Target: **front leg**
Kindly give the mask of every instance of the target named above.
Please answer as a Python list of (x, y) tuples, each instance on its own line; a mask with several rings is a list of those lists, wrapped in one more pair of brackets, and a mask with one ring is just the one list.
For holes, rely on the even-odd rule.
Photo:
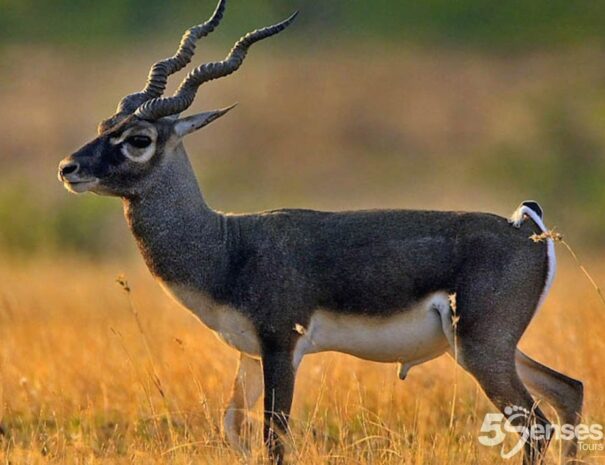
[(253, 358), (244, 353), (241, 353), (236, 377), (234, 381), (232, 396), (224, 415), (224, 427), (225, 435), (230, 445), (241, 452), (247, 452), (247, 449), (240, 439), (241, 427), (244, 421), (246, 410), (253, 408), (262, 392), (263, 383), (262, 368), (260, 359)]
[(263, 364), (264, 386), (264, 440), (269, 452), (270, 459), (273, 463), (280, 465), (284, 464), (284, 446), (281, 436), (288, 434), (288, 421), (293, 395), (295, 376), (295, 369), (291, 352), (273, 349), (264, 351), (262, 360)]

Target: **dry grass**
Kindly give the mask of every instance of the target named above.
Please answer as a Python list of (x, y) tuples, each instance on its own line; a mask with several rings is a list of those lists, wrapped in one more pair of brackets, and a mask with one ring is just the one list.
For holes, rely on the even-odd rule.
[[(0, 328), (4, 423), (7, 433), (2, 440), (3, 463), (120, 464), (192, 463), (227, 464), (245, 460), (226, 447), (220, 431), (221, 409), (228, 397), (237, 356), (191, 316), (163, 295), (139, 262), (98, 264), (77, 259), (38, 259), (27, 262), (4, 260), (0, 270)], [(375, 364), (336, 354), (307, 356), (299, 373), (293, 416), (293, 452), (304, 464), (443, 464), (447, 463), (490, 464), (499, 460), (496, 450), (483, 447), (476, 441), (483, 415), (493, 409), (467, 374), (455, 373), (454, 363), (446, 356), (413, 370), (405, 382), (398, 381), (395, 365)], [(541, 361), (583, 380), (586, 387), (585, 422), (605, 423), (603, 354), (605, 350), (604, 308), (580, 271), (567, 261), (562, 268), (552, 295), (523, 340), (524, 349)], [(258, 406), (251, 421), (252, 463), (262, 462)], [(139, 331), (124, 290), (114, 280), (121, 271), (127, 273), (141, 326)], [(454, 378), (458, 381), (454, 423), (449, 427)], [(589, 464), (601, 460), (594, 452), (582, 455)], [(551, 462), (558, 463), (554, 444)], [(601, 268), (597, 281), (605, 276)]]

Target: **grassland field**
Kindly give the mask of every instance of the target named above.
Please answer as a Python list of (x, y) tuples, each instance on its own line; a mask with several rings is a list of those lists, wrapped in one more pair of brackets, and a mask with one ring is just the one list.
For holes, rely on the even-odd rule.
[[(227, 447), (221, 431), (221, 411), (228, 398), (238, 356), (192, 316), (162, 293), (139, 261), (115, 261), (103, 263), (71, 257), (24, 260), (5, 259), (0, 269), (0, 358), (2, 378), (2, 423), (5, 433), (0, 440), (3, 463), (120, 464), (190, 464), (263, 463), (259, 405), (251, 412), (248, 433), (253, 455), (247, 460)], [(484, 413), (494, 411), (474, 381), (447, 356), (413, 369), (405, 381), (398, 380), (396, 365), (371, 363), (340, 354), (307, 355), (298, 374), (292, 424), (292, 454), (303, 464), (442, 464), (446, 463), (491, 464), (499, 459), (498, 450), (479, 445), (477, 438)], [(574, 263), (565, 257), (554, 290), (522, 341), (522, 348), (540, 361), (584, 381), (586, 394), (584, 423), (605, 423), (604, 371), (605, 327), (601, 322), (605, 308), (594, 289)], [(583, 452), (584, 463), (605, 463), (597, 452)], [(115, 280), (119, 275), (127, 278), (131, 290), (129, 294)], [(605, 277), (604, 269), (593, 263), (592, 272), (597, 280)], [(551, 447), (550, 463), (558, 463), (556, 442)]]
[[(97, 122), (112, 113), (119, 97), (140, 87), (152, 59), (171, 53), (174, 44), (160, 42), (141, 54), (133, 47), (90, 54), (47, 46), (11, 46), (0, 50), (2, 121), (0, 137), (0, 364), (3, 434), (0, 438), (0, 458), (4, 464), (202, 464), (263, 463), (259, 405), (251, 413), (249, 433), (252, 455), (247, 460), (227, 447), (221, 429), (222, 409), (229, 396), (238, 356), (160, 291), (138, 257), (115, 199), (69, 196), (56, 180), (56, 162), (93, 136)], [(480, 210), (509, 215), (526, 198), (537, 198), (545, 208), (547, 224), (564, 233), (598, 283), (604, 283), (603, 247), (605, 187), (605, 60), (601, 49), (589, 47), (554, 52), (488, 55), (478, 52), (386, 45), (380, 47), (355, 44), (333, 49), (317, 41), (317, 51), (298, 54), (270, 45), (254, 54), (238, 74), (202, 89), (194, 111), (241, 102), (236, 111), (187, 142), (208, 203), (219, 210), (248, 211), (282, 207), (341, 209), (384, 207)], [(498, 449), (481, 446), (476, 439), (485, 413), (495, 411), (472, 379), (446, 356), (413, 369), (405, 381), (398, 380), (396, 365), (370, 363), (335, 353), (307, 356), (298, 374), (292, 424), (292, 454), (301, 464), (491, 465), (500, 461)], [(558, 246), (561, 265), (553, 291), (521, 342), (523, 349), (535, 359), (585, 382), (584, 422), (605, 424), (605, 305), (562, 246)], [(605, 463), (604, 453), (583, 451), (580, 463)], [(224, 49), (204, 48), (204, 59), (223, 55)], [(117, 275), (127, 276), (131, 293), (116, 284)], [(549, 463), (559, 463), (557, 442), (550, 449)]]

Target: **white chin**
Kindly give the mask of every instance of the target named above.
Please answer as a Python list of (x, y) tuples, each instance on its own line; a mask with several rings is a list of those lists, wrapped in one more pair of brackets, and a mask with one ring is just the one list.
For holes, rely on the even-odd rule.
[(64, 182), (64, 187), (69, 191), (76, 194), (87, 192), (91, 190), (98, 185), (99, 182), (96, 178), (95, 180), (80, 182)]

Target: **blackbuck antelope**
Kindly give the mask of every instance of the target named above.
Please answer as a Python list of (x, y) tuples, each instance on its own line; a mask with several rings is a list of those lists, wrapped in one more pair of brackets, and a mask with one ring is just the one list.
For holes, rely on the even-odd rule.
[[(240, 67), (251, 44), (281, 32), (293, 22), (296, 14), (282, 22), (250, 33), (241, 38), (223, 61), (204, 64), (190, 72), (172, 97), (162, 97), (168, 76), (187, 66), (194, 54), (195, 42), (215, 29), (224, 14), (225, 0), (221, 0), (209, 21), (187, 30), (174, 57), (153, 64), (143, 91), (123, 97), (114, 115), (100, 124), (97, 137), (59, 164), (59, 178), (71, 193), (87, 192), (121, 197), (128, 223), (148, 267), (163, 288), (241, 354), (232, 397), (226, 411), (224, 427), (228, 441), (238, 448), (245, 409), (253, 406), (264, 390), (264, 437), (273, 461), (284, 463), (283, 436), (287, 431), (296, 371), (305, 354), (334, 350), (377, 362), (399, 362), (402, 379), (410, 368), (447, 352), (478, 381), (487, 395), (503, 413), (515, 405), (532, 412), (524, 422), (546, 425), (548, 421), (527, 390), (552, 403), (564, 423), (578, 424), (583, 395), (582, 383), (539, 364), (517, 349), (517, 344), (552, 283), (556, 266), (553, 241), (545, 236), (541, 208), (534, 202), (524, 202), (511, 219), (484, 213), (390, 210), (335, 212), (287, 209), (251, 214), (224, 214), (211, 209), (203, 198), (182, 141), (184, 137), (226, 114), (232, 107), (179, 118), (192, 103), (199, 87), (205, 82), (228, 75)], [(539, 463), (546, 447), (546, 440), (526, 444), (525, 463)], [(567, 445), (568, 456), (575, 454), (574, 442)], [(543, 241), (529, 240), (534, 234), (543, 235)], [(456, 304), (456, 325), (453, 318), (453, 296)]]

